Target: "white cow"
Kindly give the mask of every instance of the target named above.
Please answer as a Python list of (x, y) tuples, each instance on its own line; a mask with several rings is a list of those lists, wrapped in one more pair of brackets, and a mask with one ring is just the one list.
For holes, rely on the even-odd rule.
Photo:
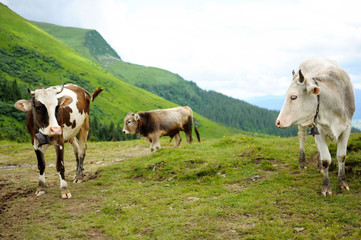
[(304, 143), (304, 129), (309, 126), (317, 127), (313, 129), (316, 134), (315, 139), (319, 153), (320, 161), (323, 167), (323, 177), (322, 193), (324, 196), (332, 194), (328, 171), (331, 161), (331, 156), (328, 149), (327, 136), (333, 141), (337, 141), (337, 156), (339, 168), (338, 173), (338, 179), (340, 187), (349, 191), (349, 187), (346, 181), (345, 168), (345, 162), (348, 139), (351, 131), (351, 122), (355, 109), (354, 92), (353, 87), (348, 74), (333, 61), (317, 57), (304, 61), (300, 66), (298, 73), (294, 74), (292, 83), (287, 91), (284, 104), (276, 121), (276, 126), (280, 128), (286, 128), (292, 125), (298, 125), (302, 130), (302, 137), (300, 140), (301, 150)]

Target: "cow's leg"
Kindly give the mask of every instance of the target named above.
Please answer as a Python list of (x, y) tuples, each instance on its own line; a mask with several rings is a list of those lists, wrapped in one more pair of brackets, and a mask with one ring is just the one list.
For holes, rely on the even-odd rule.
[(306, 164), (305, 153), (304, 148), (305, 150), (305, 143), (306, 137), (307, 127), (304, 127), (299, 125), (298, 128), (298, 132), (300, 147), (299, 165), (300, 170), (301, 169), (306, 168)]
[(77, 183), (78, 181), (77, 177), (78, 173), (79, 165), (79, 146), (78, 141), (76, 137), (75, 136), (71, 142), (73, 149), (77, 164), (76, 170), (76, 174), (74, 178), (74, 183)]
[(64, 157), (64, 143), (63, 141), (59, 141), (59, 142), (55, 147), (57, 158), (56, 167), (59, 174), (60, 179), (60, 183), (61, 197), (64, 198), (71, 198), (71, 194), (68, 188), (67, 184), (65, 180), (65, 176)]
[(318, 151), (318, 168), (320, 173), (322, 174), (324, 173), (323, 169), (323, 165), (322, 164), (320, 151), (319, 144), (317, 142), (318, 140), (317, 139), (319, 138), (315, 137), (315, 140)]
[(180, 133), (176, 133), (178, 134), (174, 135), (175, 143), (174, 142), (174, 147), (178, 147), (180, 144), (182, 140), (182, 139), (180, 135)]
[[(84, 123), (78, 134), (79, 138), (79, 143), (77, 143), (78, 147), (78, 154), (76, 155), (77, 165), (77, 172), (74, 181), (74, 183), (81, 183), (83, 180), (84, 175), (83, 170), (84, 170), (83, 165), (84, 160), (86, 153), (86, 147), (87, 149), (86, 143), (88, 135), (89, 129), (89, 123), (88, 118), (86, 118)], [(74, 138), (75, 140), (77, 139), (75, 138)]]
[(45, 167), (46, 167), (44, 155), (49, 145), (47, 144), (48, 145), (44, 145), (41, 147), (36, 149), (35, 152), (37, 157), (39, 173), (39, 182), (38, 187), (35, 193), (37, 195), (35, 196), (40, 196), (44, 194), (45, 194), (45, 187), (46, 189), (45, 180)]
[(330, 195), (332, 194), (330, 181), (328, 173), (329, 171), (329, 167), (331, 163), (331, 156), (329, 152), (326, 136), (321, 135), (317, 135), (315, 136), (316, 140), (316, 143), (318, 147), (320, 155), (321, 162), (323, 167), (323, 175), (322, 194), (325, 196)]
[(346, 181), (345, 166), (346, 153), (347, 149), (347, 145), (348, 139), (350, 135), (351, 128), (346, 129), (341, 135), (338, 140), (337, 148), (337, 152), (338, 166), (339, 167), (338, 172), (338, 182), (341, 189), (349, 190), (349, 187)]
[(161, 148), (159, 138), (160, 136), (156, 134), (154, 134), (151, 139), (152, 140), (151, 142), (151, 146), (150, 148), (152, 152), (156, 150)]
[(189, 117), (188, 121), (185, 125), (184, 128), (185, 136), (186, 134), (187, 143), (191, 143), (193, 141), (192, 136), (192, 119), (193, 118)]

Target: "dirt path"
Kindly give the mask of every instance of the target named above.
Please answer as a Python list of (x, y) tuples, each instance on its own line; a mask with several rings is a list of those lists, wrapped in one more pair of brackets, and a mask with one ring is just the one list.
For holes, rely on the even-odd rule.
[[(36, 158), (31, 146), (25, 150), (21, 150), (21, 156), (18, 154), (16, 149), (7, 151), (8, 146), (2, 146), (0, 165), (0, 239), (9, 239), (18, 238), (17, 233), (22, 232), (22, 223), (30, 222), (35, 225), (39, 224), (47, 214), (36, 210), (45, 204), (64, 204), (68, 212), (75, 215), (90, 213), (99, 203), (97, 197), (88, 198), (77, 197), (77, 194), (87, 190), (84, 184), (76, 184), (72, 182), (75, 175), (76, 164), (72, 149), (70, 145), (66, 144), (65, 149), (65, 164), (66, 178), (69, 188), (73, 195), (73, 199), (67, 202), (60, 198), (59, 179), (55, 166), (55, 152), (50, 146), (45, 157), (47, 163), (45, 172), (47, 188), (47, 193), (40, 197), (35, 197), (35, 192), (38, 182), (38, 171), (36, 163)], [(96, 178), (96, 172), (99, 167), (122, 162), (134, 157), (143, 156), (150, 154), (149, 145), (141, 142), (135, 143), (124, 143), (116, 143), (88, 143), (88, 149), (86, 158), (84, 163), (85, 181)], [(103, 239), (95, 230), (90, 233), (89, 238), (94, 238)], [(97, 146), (103, 144), (103, 146)]]

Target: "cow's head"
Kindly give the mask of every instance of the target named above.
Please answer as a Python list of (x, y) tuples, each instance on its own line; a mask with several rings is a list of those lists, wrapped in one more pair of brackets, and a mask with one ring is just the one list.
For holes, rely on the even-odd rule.
[(289, 88), (286, 93), (286, 98), (282, 108), (278, 117), (275, 123), (277, 127), (282, 128), (287, 128), (292, 125), (297, 125), (308, 126), (313, 123), (313, 119), (315, 115), (317, 106), (317, 96), (320, 92), (320, 88), (316, 85), (314, 79), (307, 79), (302, 73), (300, 69), (299, 72), (295, 74), (293, 70), (293, 80)]
[(138, 114), (132, 113), (128, 113), (124, 120), (124, 122), (123, 133), (127, 134), (130, 133), (134, 134), (138, 133), (139, 129), (139, 123), (140, 117)]
[(71, 97), (66, 95), (62, 96), (58, 98), (57, 95), (63, 91), (64, 86), (63, 83), (61, 87), (57, 86), (57, 87), (42, 88), (32, 91), (28, 88), (28, 93), (34, 96), (29, 100), (20, 100), (15, 103), (15, 108), (24, 111), (32, 111), (34, 121), (38, 128), (40, 133), (48, 136), (61, 135), (62, 133), (61, 123), (57, 122), (61, 117), (62, 108), (66, 107), (73, 101)]

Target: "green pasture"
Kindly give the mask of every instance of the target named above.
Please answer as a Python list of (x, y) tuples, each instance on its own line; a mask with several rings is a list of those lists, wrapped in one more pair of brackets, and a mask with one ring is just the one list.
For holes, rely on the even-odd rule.
[[(187, 144), (183, 142), (179, 148), (174, 149), (168, 142), (168, 138), (162, 138), (162, 149), (154, 153), (137, 156), (122, 157), (128, 150), (138, 148), (148, 152), (149, 143), (142, 140), (119, 142), (89, 142), (85, 169), (92, 169), (91, 164), (98, 161), (108, 163), (93, 169), (87, 181), (81, 184), (68, 184), (74, 198), (61, 200), (57, 177), (48, 181), (48, 191), (43, 197), (33, 197), (37, 182), (37, 171), (35, 166), (20, 171), (32, 171), (31, 179), (19, 179), (23, 184), (22, 189), (28, 189), (26, 195), (13, 200), (9, 206), (27, 208), (27, 215), (8, 227), (6, 233), (12, 232), (14, 237), (30, 239), (87, 239), (91, 238), (100, 239), (361, 239), (361, 182), (360, 178), (361, 170), (360, 155), (361, 133), (355, 133), (351, 135), (346, 163), (346, 174), (350, 188), (348, 192), (339, 190), (337, 182), (337, 161), (335, 157), (336, 144), (330, 142), (330, 151), (334, 158), (330, 173), (333, 195), (328, 197), (321, 196), (322, 175), (317, 170), (317, 152), (313, 137), (308, 137), (306, 141), (306, 154), (308, 167), (303, 170), (298, 169), (298, 139), (273, 137), (263, 135), (245, 134), (217, 139), (206, 139), (200, 143)], [(35, 163), (35, 157), (29, 145), (6, 142), (2, 142), (0, 146), (1, 156), (8, 156), (7, 161), (1, 161), (0, 165)], [(5, 187), (6, 191), (16, 191), (18, 183), (14, 182)], [(55, 168), (49, 168), (46, 174), (55, 175)], [(66, 157), (73, 159), (69, 145)], [(67, 179), (75, 170), (68, 167)], [(47, 160), (49, 164), (55, 160)]]

